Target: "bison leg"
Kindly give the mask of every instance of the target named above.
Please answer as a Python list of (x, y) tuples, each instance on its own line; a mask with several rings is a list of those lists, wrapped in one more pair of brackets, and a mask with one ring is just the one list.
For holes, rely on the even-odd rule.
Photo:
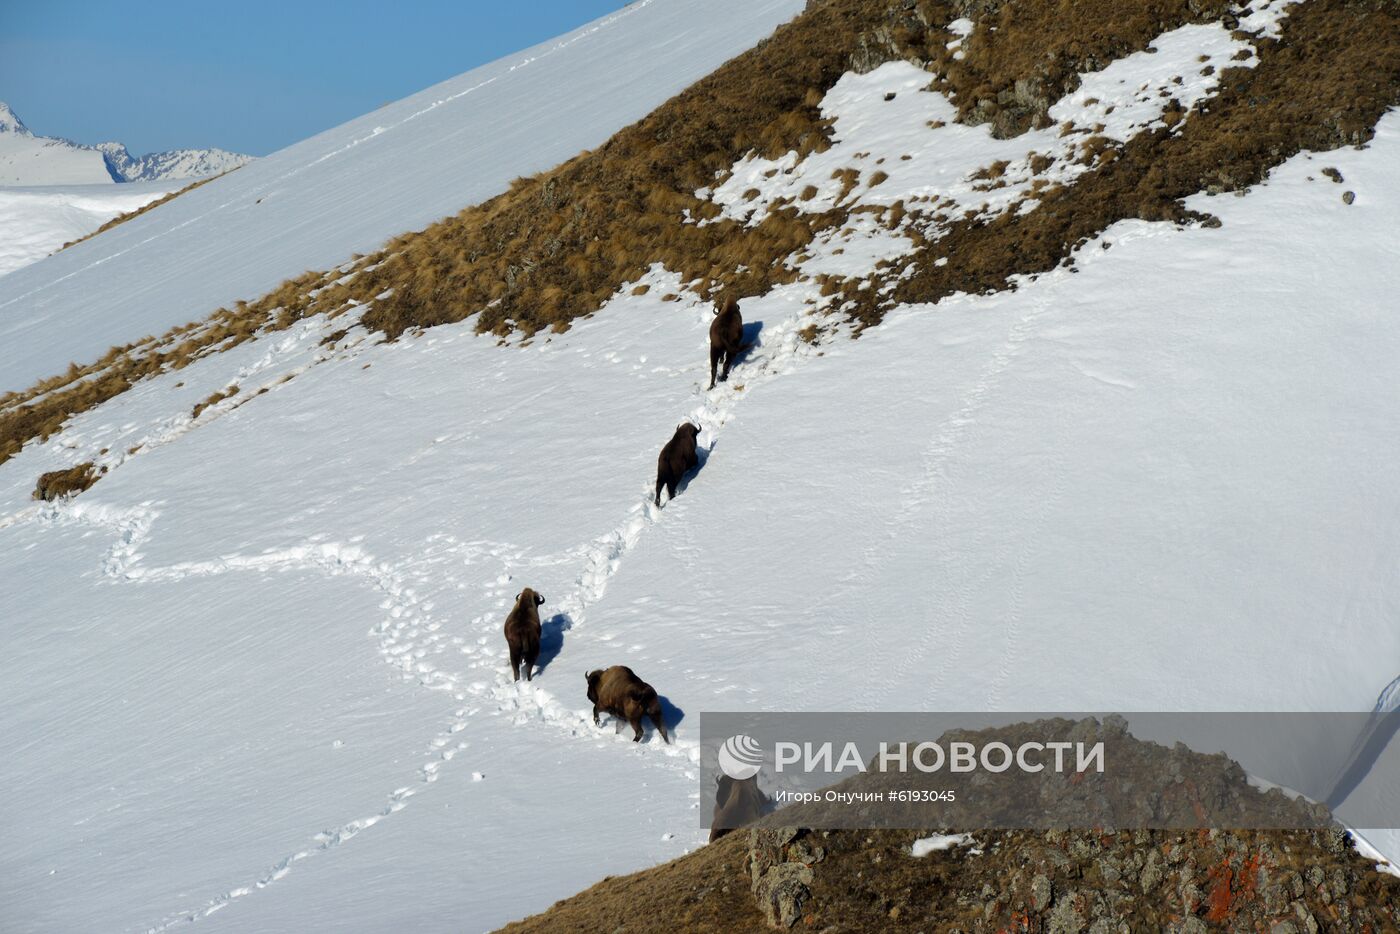
[(678, 480), (673, 479), (667, 481), (668, 502), (675, 499), (677, 490)]
[(512, 645), (509, 652), (510, 658), (510, 663), (513, 674), (513, 680), (519, 681), (519, 669), (522, 653), (520, 648)]
[[(719, 361), (723, 353), (722, 348), (716, 348), (712, 347), (710, 354), (710, 361), (711, 381), (708, 388), (713, 389), (716, 383), (716, 373)], [(725, 373), (727, 374), (727, 367)]]
[(654, 503), (656, 507), (660, 508), (660, 496), (662, 488), (664, 484), (664, 479), (658, 474), (656, 485)]
[(719, 380), (722, 382), (727, 382), (733, 360), (733, 353), (726, 350), (723, 355), (724, 357), (724, 365)]
[(668, 733), (662, 716), (658, 715), (651, 718), (656, 729), (666, 743), (670, 744)]
[(643, 735), (640, 716), (629, 721), (630, 725), (634, 731), (633, 742), (640, 742)]
[(538, 657), (538, 649), (533, 651), (526, 653), (524, 657), (524, 663), (527, 682), (532, 680), (532, 671), (536, 664)]
[(600, 726), (599, 710), (597, 705), (595, 704), (593, 708), (593, 721), (595, 724), (595, 726)]

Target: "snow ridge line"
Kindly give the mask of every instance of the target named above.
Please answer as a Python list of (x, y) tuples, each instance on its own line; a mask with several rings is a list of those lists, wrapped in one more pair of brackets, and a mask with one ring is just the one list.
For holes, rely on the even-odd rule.
[[(557, 43), (535, 56), (521, 59), (503, 72), (477, 84), (437, 100), (388, 127), (375, 126), (371, 131), (307, 163), (299, 165), (255, 188), (245, 192), (173, 227), (156, 233), (124, 249), (114, 252), (6, 301), (0, 301), (0, 309), (23, 300), (152, 242), (172, 236), (184, 228), (240, 204), (244, 204), (250, 194), (267, 193), (277, 186), (312, 167), (339, 156), (378, 136), (396, 129), (442, 105), (450, 103), (495, 82), (503, 75), (509, 74), (565, 49), (649, 5), (655, 0), (638, 0), (599, 22), (583, 27), (574, 35)], [(485, 201), (490, 196), (483, 196), (480, 200)]]

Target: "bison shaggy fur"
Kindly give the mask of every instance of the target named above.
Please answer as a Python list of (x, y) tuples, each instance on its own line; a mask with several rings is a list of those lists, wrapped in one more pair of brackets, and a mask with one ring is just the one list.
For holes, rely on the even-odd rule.
[(526, 680), (532, 680), (532, 670), (539, 656), (541, 640), (541, 624), (537, 607), (545, 602), (545, 597), (527, 587), (518, 594), (515, 603), (504, 624), (504, 634), (508, 645), (511, 668), (516, 682), (520, 677), (520, 667), (523, 661)]
[(734, 360), (743, 351), (743, 322), (738, 302), (730, 298), (721, 308), (717, 309), (709, 330), (711, 382), (708, 388), (713, 389), (716, 383), (716, 372), (719, 362), (723, 359), (723, 368), (718, 381), (726, 381)]
[(697, 439), (700, 428), (692, 423), (687, 422), (680, 425), (671, 439), (663, 448), (659, 454), (654, 502), (659, 508), (661, 491), (664, 485), (668, 492), (668, 501), (676, 496), (677, 487), (681, 479), (698, 464)]
[(614, 666), (604, 670), (587, 672), (587, 696), (593, 704), (593, 720), (598, 725), (600, 712), (608, 713), (622, 721), (629, 723), (634, 731), (634, 742), (639, 742), (643, 734), (641, 722), (644, 717), (649, 718), (665, 742), (669, 744), (669, 738), (664, 721), (660, 700), (656, 691), (626, 666)]

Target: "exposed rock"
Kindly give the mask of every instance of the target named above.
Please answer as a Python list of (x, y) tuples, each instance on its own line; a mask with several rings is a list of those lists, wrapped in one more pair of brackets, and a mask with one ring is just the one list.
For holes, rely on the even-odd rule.
[(1031, 884), (1032, 900), (1032, 907), (1037, 911), (1044, 911), (1052, 900), (1053, 890), (1049, 879), (1043, 875), (1036, 875)]
[(776, 928), (791, 928), (802, 916), (802, 909), (811, 897), (811, 885), (814, 878), (811, 865), (824, 859), (825, 851), (821, 846), (815, 845), (807, 831), (789, 827), (750, 830), (748, 860), (752, 894), (769, 925)]

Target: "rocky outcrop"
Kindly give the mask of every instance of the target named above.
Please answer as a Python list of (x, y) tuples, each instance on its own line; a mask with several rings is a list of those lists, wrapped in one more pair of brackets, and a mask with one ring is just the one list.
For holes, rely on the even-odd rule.
[(824, 859), (825, 852), (822, 847), (814, 845), (811, 832), (795, 828), (750, 830), (747, 858), (753, 896), (771, 928), (791, 928), (803, 917), (803, 908), (812, 896), (810, 887), (814, 880), (813, 866)]

